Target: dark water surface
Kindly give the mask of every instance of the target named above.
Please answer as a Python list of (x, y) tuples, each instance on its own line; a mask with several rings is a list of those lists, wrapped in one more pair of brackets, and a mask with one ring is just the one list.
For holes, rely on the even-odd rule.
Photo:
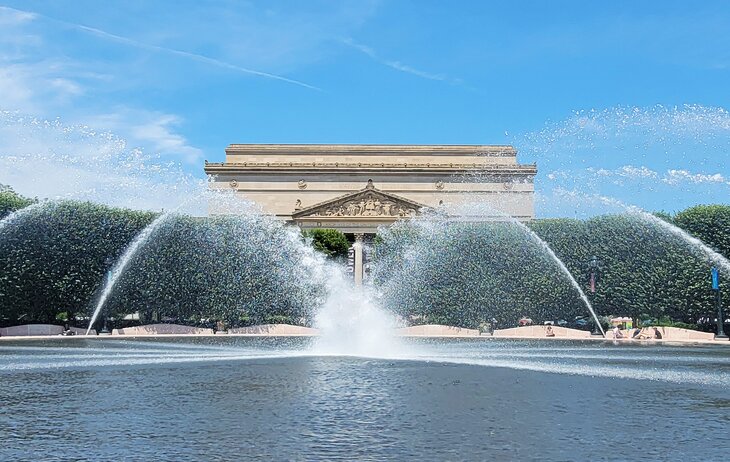
[(0, 342), (0, 460), (137, 460), (141, 461), (324, 460), (726, 460), (730, 450), (730, 348), (702, 346), (614, 345), (610, 343), (490, 340), (419, 342), (405, 346), (398, 359), (307, 356), (307, 340), (207, 339), (125, 341), (70, 339), (47, 341)]

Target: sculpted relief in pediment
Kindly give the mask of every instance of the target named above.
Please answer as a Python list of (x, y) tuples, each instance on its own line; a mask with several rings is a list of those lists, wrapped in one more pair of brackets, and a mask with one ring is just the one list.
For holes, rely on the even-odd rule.
[(417, 209), (410, 204), (402, 203), (380, 195), (372, 192), (366, 193), (357, 197), (328, 205), (313, 211), (309, 216), (334, 217), (411, 217), (417, 215)]
[(388, 192), (382, 191), (374, 187), (372, 180), (369, 180), (365, 188), (359, 191), (331, 200), (316, 204), (306, 208), (301, 208), (301, 201), (298, 200), (292, 217), (295, 219), (311, 217), (356, 218), (391, 218), (395, 219), (418, 216), (420, 210), (423, 206), (413, 201)]

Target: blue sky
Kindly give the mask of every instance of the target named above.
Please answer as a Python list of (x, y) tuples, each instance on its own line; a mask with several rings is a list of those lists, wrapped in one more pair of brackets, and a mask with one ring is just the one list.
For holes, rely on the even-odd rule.
[[(541, 216), (579, 214), (575, 196), (607, 195), (649, 209), (675, 210), (699, 202), (726, 202), (730, 186), (730, 92), (730, 5), (726, 2), (693, 2), (477, 1), (344, 1), (190, 2), (0, 1), (0, 168), (0, 179), (27, 193), (44, 196), (88, 186), (95, 173), (132, 175), (127, 164), (140, 156), (171, 175), (170, 161), (193, 178), (203, 178), (202, 160), (221, 161), (228, 143), (308, 143), (515, 144), (523, 162), (538, 162)], [(29, 159), (53, 166), (41, 176), (28, 167)], [(61, 173), (72, 163), (73, 173)]]

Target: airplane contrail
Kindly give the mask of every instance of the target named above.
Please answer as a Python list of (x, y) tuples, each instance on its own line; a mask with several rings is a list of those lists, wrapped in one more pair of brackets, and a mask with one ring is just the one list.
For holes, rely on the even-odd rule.
[(37, 13), (4, 6), (0, 6), (0, 10), (6, 10), (42, 18), (62, 25), (89, 33), (99, 37), (138, 48), (152, 51), (166, 53), (191, 59), (196, 61), (239, 72), (271, 79), (277, 80), (296, 85), (317, 91), (323, 91), (320, 88), (300, 81), (269, 73), (246, 68), (210, 57), (181, 50), (143, 43), (127, 37), (121, 36), (104, 31), (100, 29), (61, 20)]

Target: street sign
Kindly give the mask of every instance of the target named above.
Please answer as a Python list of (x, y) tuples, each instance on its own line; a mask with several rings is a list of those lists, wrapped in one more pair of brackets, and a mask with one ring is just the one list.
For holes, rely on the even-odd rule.
[(718, 268), (714, 267), (713, 267), (711, 271), (712, 271), (712, 289), (715, 290), (719, 290), (719, 272)]

